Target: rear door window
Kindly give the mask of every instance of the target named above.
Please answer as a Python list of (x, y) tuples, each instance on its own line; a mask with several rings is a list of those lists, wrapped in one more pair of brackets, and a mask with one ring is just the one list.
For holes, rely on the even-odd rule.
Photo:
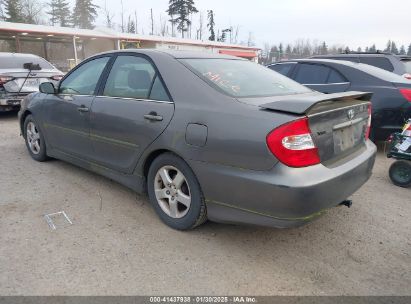
[(125, 98), (142, 99), (149, 99), (167, 101), (169, 100), (168, 96), (164, 87), (152, 64), (146, 59), (142, 57), (122, 55), (118, 56), (111, 70), (106, 82), (103, 94), (104, 96)]
[(294, 65), (295, 67), (295, 63), (283, 63), (279, 64), (276, 64), (268, 66), (271, 69), (285, 76), (287, 76), (290, 74), (290, 70), (291, 70)]
[(295, 78), (296, 81), (302, 84), (326, 84), (330, 73), (331, 69), (323, 65), (300, 63), (297, 70)]
[(366, 64), (374, 66), (391, 72), (394, 71), (394, 68), (389, 59), (382, 57), (361, 57), (360, 60), (360, 62)]

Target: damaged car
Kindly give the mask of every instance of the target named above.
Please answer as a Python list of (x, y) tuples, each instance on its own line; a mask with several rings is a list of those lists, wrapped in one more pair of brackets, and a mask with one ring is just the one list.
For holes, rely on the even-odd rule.
[(30, 54), (0, 52), (0, 112), (15, 110), (19, 109), (21, 101), (24, 97), (31, 93), (38, 92), (40, 83), (52, 81), (56, 86), (58, 82), (64, 74), (53, 66), (53, 65), (44, 59), (38, 56)]

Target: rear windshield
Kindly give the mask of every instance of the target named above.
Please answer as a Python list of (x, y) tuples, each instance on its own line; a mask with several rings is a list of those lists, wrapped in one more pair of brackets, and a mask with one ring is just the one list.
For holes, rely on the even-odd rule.
[(411, 74), (411, 60), (402, 60), (403, 64), (404, 62), (406, 73), (407, 73)]
[(274, 96), (306, 93), (311, 91), (311, 90), (278, 73), (258, 64), (246, 60), (216, 59), (181, 59), (182, 62), (196, 74), (211, 86), (220, 91), (232, 97), (257, 97)]
[(10, 57), (2, 56), (0, 59), (0, 69), (23, 69), (23, 67), (24, 63), (28, 63), (39, 64), (42, 69), (55, 69), (51, 64), (44, 59), (40, 57), (31, 57), (15, 56), (11, 55)]
[(403, 83), (411, 83), (411, 81), (410, 81), (399, 75), (387, 71), (383, 69), (379, 68), (366, 64), (355, 64), (359, 69), (366, 73), (371, 75), (372, 76), (376, 77), (388, 82)]

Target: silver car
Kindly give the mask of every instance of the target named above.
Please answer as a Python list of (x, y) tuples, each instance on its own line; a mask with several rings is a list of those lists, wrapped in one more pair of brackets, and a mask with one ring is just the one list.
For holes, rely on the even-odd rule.
[(323, 213), (326, 209), (342, 204), (350, 205), (345, 200), (365, 183), (371, 175), (377, 148), (368, 138), (370, 127), (370, 93), (348, 92), (328, 95), (313, 91), (263, 66), (235, 57), (192, 52), (168, 52), (153, 50), (125, 50), (100, 54), (87, 59), (66, 75), (56, 87), (51, 83), (42, 83), (39, 93), (31, 95), (23, 101), (19, 115), (21, 130), (31, 157), (38, 161), (45, 161), (49, 157), (61, 159), (106, 176), (139, 192), (147, 192), (150, 200), (159, 216), (166, 224), (176, 229), (190, 229), (209, 219), (213, 221), (287, 227), (303, 224)]
[(55, 84), (65, 75), (44, 59), (38, 56), (30, 54), (12, 53), (6, 53), (0, 52), (0, 111), (7, 111), (19, 108), (22, 99), (27, 95), (33, 92), (38, 92), (40, 83), (53, 81)]

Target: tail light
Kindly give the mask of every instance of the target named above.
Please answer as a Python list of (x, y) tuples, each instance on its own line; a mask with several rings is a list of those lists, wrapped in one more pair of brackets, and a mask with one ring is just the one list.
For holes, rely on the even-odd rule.
[(51, 78), (51, 79), (56, 81), (60, 81), (63, 77), (62, 75), (55, 75), (49, 78)]
[(368, 120), (365, 134), (365, 138), (366, 140), (369, 139), (370, 132), (371, 128), (371, 124), (372, 110), (372, 106), (370, 102), (368, 105)]
[(8, 82), (14, 79), (13, 77), (9, 76), (0, 76), (0, 86), (2, 86)]
[(320, 159), (317, 148), (314, 143), (311, 136), (307, 117), (285, 124), (275, 129), (268, 134), (266, 138), (267, 146), (277, 159), (286, 165), (292, 167), (304, 167), (314, 165), (320, 163)]
[(411, 102), (411, 89), (400, 89), (401, 94), (402, 94), (407, 101)]

